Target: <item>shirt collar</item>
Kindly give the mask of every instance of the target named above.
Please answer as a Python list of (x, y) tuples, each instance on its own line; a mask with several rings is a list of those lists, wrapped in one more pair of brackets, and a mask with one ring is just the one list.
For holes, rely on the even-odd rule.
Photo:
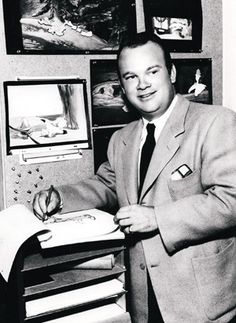
[[(176, 104), (177, 100), (177, 95), (175, 95), (169, 107), (164, 114), (163, 113), (160, 117), (153, 120), (149, 123), (153, 123), (158, 131), (160, 133), (164, 126), (172, 111)], [(143, 132), (142, 137), (145, 135), (146, 131), (146, 127), (149, 122), (147, 119), (143, 118), (142, 117), (143, 123)]]

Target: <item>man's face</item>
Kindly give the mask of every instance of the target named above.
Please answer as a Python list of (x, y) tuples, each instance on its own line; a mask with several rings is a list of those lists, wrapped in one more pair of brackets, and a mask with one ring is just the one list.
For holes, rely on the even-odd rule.
[(175, 94), (175, 92), (166, 66), (163, 52), (160, 46), (153, 42), (149, 41), (144, 45), (139, 46), (135, 48), (124, 48), (120, 55), (118, 63), (121, 79), (122, 86), (127, 98), (130, 102), (141, 114), (145, 118), (150, 121), (162, 115), (168, 108)]

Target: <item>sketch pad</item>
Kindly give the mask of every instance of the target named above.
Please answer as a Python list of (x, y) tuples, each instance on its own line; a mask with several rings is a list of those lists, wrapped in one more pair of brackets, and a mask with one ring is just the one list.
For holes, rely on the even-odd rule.
[(63, 214), (58, 214), (50, 218), (44, 223), (46, 227), (51, 233), (51, 238), (46, 241), (44, 235), (39, 235), (38, 238), (40, 241), (42, 248), (48, 248), (63, 245), (71, 244), (88, 241), (105, 240), (110, 237), (112, 239), (121, 239), (125, 236), (118, 230), (118, 226), (114, 223), (113, 216), (107, 212), (101, 211), (97, 209), (92, 209), (90, 210), (80, 211)]

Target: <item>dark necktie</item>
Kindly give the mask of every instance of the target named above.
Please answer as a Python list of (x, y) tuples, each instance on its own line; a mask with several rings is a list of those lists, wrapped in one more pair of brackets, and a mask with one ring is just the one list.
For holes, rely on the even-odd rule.
[(146, 174), (153, 152), (155, 145), (155, 139), (154, 135), (155, 129), (155, 125), (150, 123), (148, 123), (147, 126), (147, 136), (144, 144), (142, 148), (141, 156), (140, 161), (140, 179), (139, 192), (140, 194), (143, 184)]

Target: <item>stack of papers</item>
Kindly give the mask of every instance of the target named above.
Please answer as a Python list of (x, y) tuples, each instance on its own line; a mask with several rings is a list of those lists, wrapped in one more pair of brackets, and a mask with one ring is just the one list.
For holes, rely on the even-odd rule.
[(100, 283), (74, 290), (37, 299), (26, 302), (25, 306), (26, 310), (26, 317), (29, 317), (45, 313), (52, 311), (63, 309), (78, 305), (85, 304), (97, 300), (103, 299), (114, 295), (118, 295), (124, 292), (123, 283), (117, 279), (112, 279), (112, 280)]
[(112, 304), (106, 305), (96, 308), (82, 312), (66, 316), (56, 319), (48, 321), (44, 321), (43, 323), (95, 323), (104, 322), (104, 320), (106, 320), (114, 318), (125, 313), (124, 309), (123, 309), (118, 305), (114, 303)]

